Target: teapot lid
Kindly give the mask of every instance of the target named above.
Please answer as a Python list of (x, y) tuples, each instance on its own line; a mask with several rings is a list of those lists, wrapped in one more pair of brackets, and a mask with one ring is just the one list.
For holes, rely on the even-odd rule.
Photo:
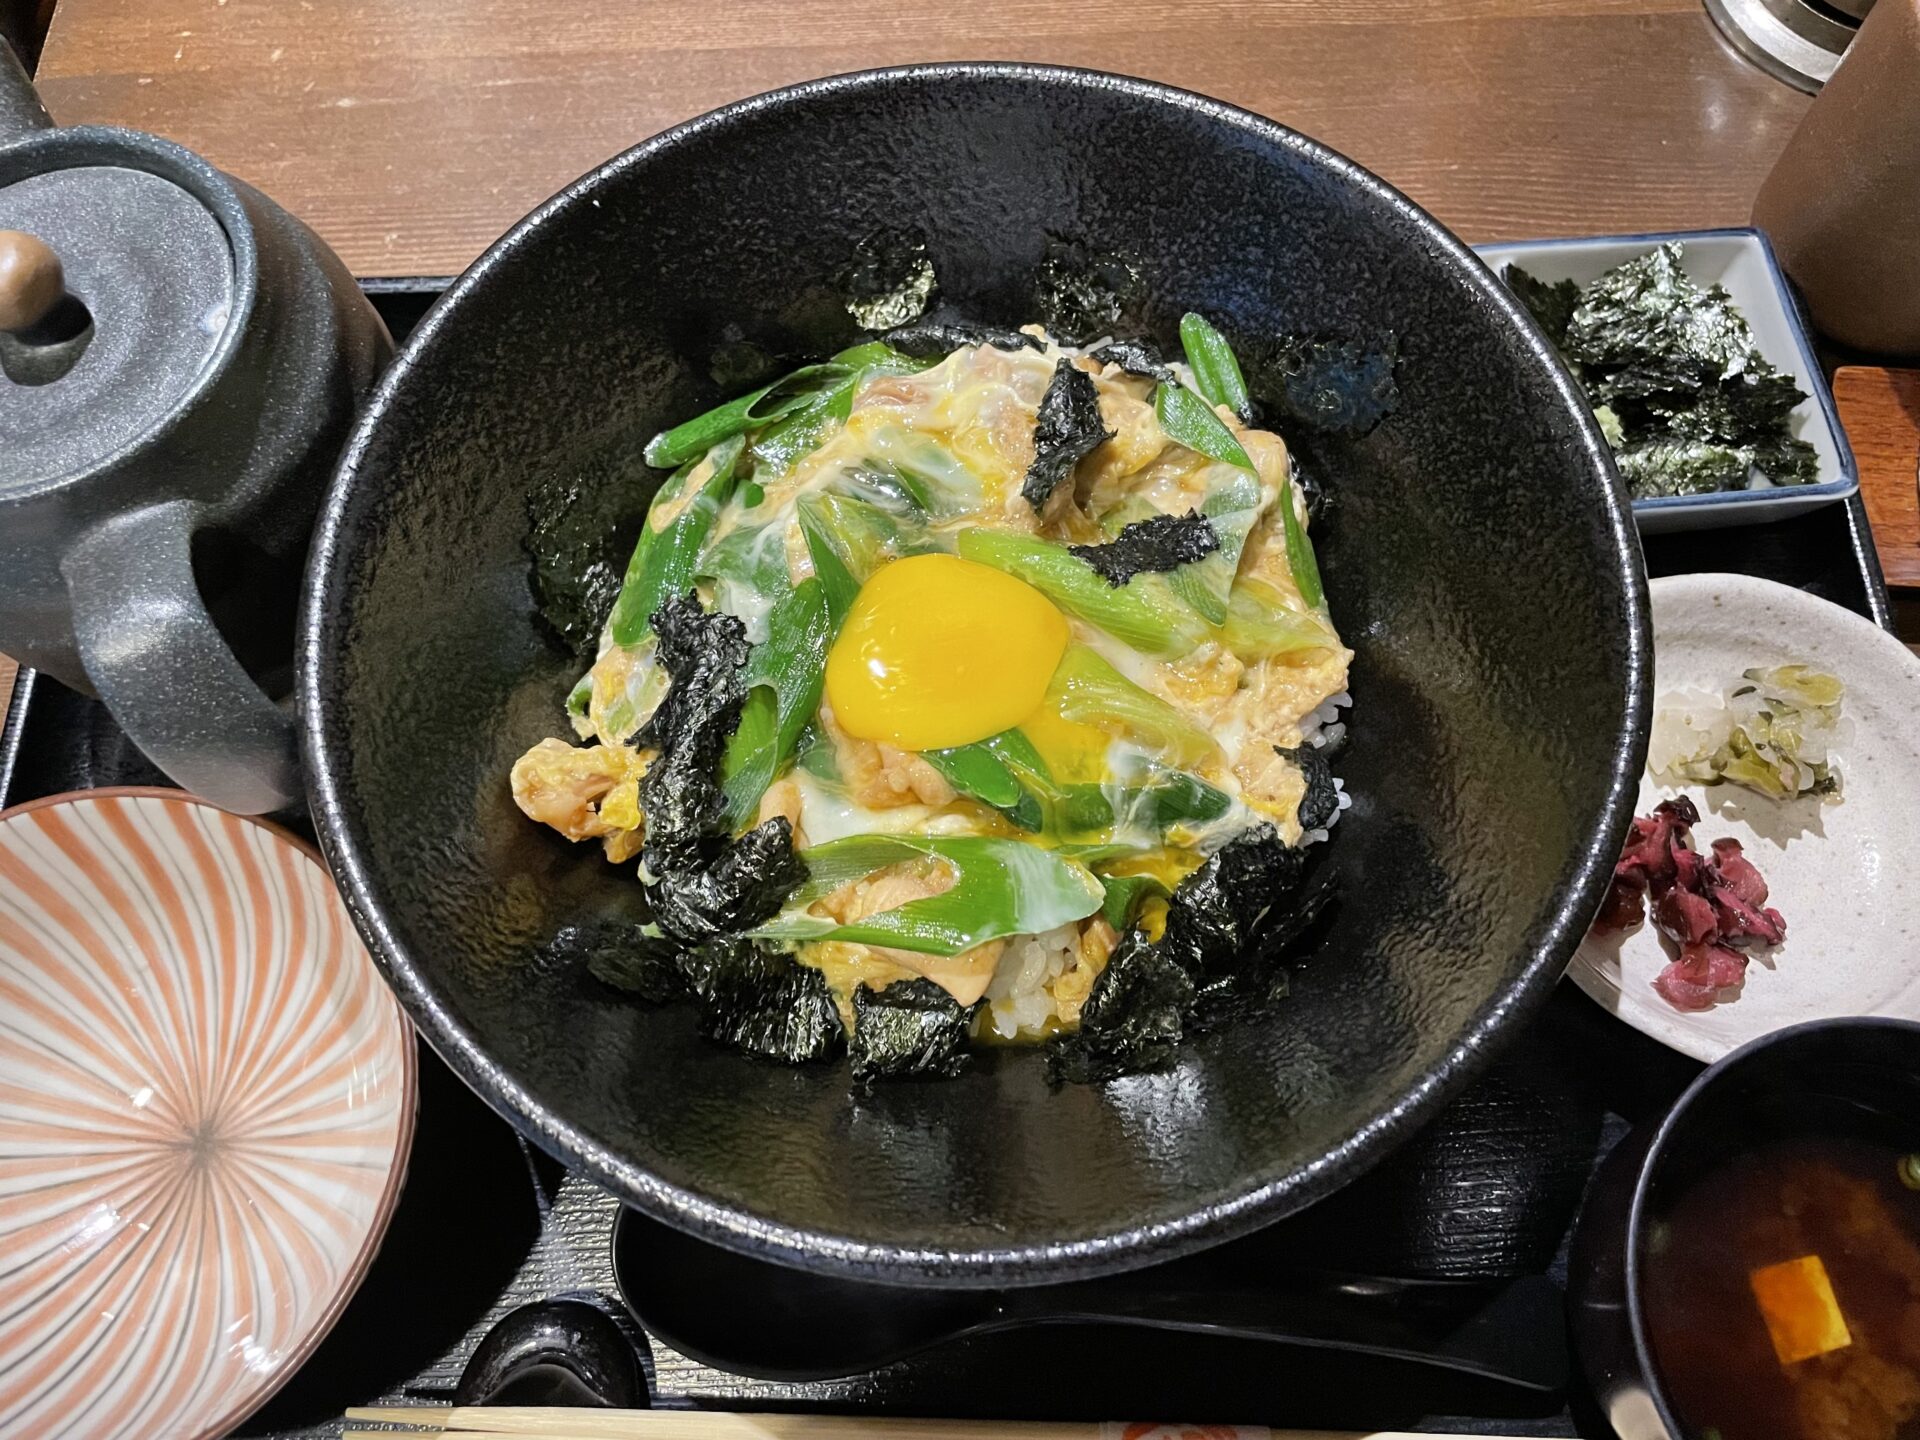
[(87, 471), (130, 449), (161, 426), (195, 395), (236, 318), (236, 296), (249, 290), (252, 248), (244, 232), (237, 246), (232, 230), (247, 223), (233, 191), (197, 157), (155, 137), (101, 129), (39, 129), (0, 147), (0, 435), (0, 492), (37, 488)]

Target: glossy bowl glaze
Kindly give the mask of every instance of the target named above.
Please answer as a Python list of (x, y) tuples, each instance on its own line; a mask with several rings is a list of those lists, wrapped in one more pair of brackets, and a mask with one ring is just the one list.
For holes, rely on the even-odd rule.
[(416, 1051), (409, 1027), (369, 960), (317, 855), (279, 831), (171, 790), (103, 790), (37, 801), (0, 814), (0, 1277), (0, 1433), (19, 1440), (222, 1436), (272, 1394), (327, 1332), (371, 1263), (401, 1187), (413, 1125)]
[[(1426, 1118), (1551, 988), (1598, 901), (1623, 831), (1643, 752), (1648, 609), (1633, 529), (1601, 437), (1541, 338), (1490, 272), (1430, 218), (1364, 171), (1282, 126), (1193, 95), (1113, 76), (1023, 66), (949, 65), (839, 77), (739, 103), (649, 141), (567, 188), (477, 261), (421, 324), (368, 411), (339, 471), (317, 534), (302, 624), (300, 692), (317, 826), (364, 936), (447, 1061), (535, 1140), (654, 1216), (774, 1260), (905, 1282), (997, 1286), (1126, 1268), (1221, 1240), (1331, 1193)], [(580, 670), (535, 624), (526, 550), (531, 496), (560, 482), (652, 488), (637, 455), (646, 436), (739, 388), (742, 358), (797, 362), (855, 339), (842, 278), (876, 235), (921, 241), (952, 313), (1007, 325), (1034, 319), (1051, 264), (1119, 274), (1125, 326), (1171, 340), (1184, 310), (1206, 311), (1243, 345), (1286, 334), (1335, 336), (1376, 353), (1398, 344), (1398, 406), (1364, 438), (1287, 427), (1331, 492), (1320, 549), (1334, 616), (1356, 653), (1352, 741), (1339, 766), (1355, 801), (1330, 846), (1344, 896), (1274, 1023), (1231, 1027), (1189, 1045), (1171, 1072), (1052, 1091), (1038, 1053), (993, 1053), (959, 1081), (850, 1095), (845, 1069), (761, 1066), (701, 1041), (686, 1009), (636, 1007), (536, 953), (561, 925), (634, 906), (633, 876), (523, 820), (507, 792), (513, 758), (565, 725), (560, 703)]]

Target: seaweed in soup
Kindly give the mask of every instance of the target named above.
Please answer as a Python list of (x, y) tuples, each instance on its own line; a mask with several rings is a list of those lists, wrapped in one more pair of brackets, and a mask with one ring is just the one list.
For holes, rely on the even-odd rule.
[(1070, 546), (1070, 552), (1095, 570), (1111, 587), (1122, 587), (1138, 574), (1166, 572), (1200, 560), (1220, 549), (1220, 539), (1211, 521), (1192, 509), (1183, 515), (1163, 514), (1125, 525), (1113, 539), (1100, 545)]
[(927, 978), (897, 980), (878, 991), (862, 985), (853, 991), (854, 1027), (848, 1043), (854, 1081), (864, 1087), (877, 1078), (951, 1078), (967, 1066), (969, 1029), (979, 1006), (963, 1007), (947, 991)]
[(1106, 428), (1100, 411), (1098, 393), (1091, 377), (1070, 360), (1059, 360), (1039, 407), (1034, 434), (1034, 458), (1026, 473), (1021, 493), (1036, 512), (1041, 511), (1062, 481), (1068, 479), (1077, 463), (1114, 434)]

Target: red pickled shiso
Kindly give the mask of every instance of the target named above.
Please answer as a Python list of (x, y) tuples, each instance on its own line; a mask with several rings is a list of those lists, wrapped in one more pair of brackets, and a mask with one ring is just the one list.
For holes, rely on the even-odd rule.
[(1765, 906), (1769, 888), (1736, 839), (1714, 840), (1709, 856), (1691, 847), (1691, 829), (1701, 818), (1692, 800), (1683, 796), (1659, 804), (1651, 815), (1636, 818), (1593, 930), (1602, 934), (1633, 928), (1646, 918), (1650, 901), (1654, 926), (1679, 948), (1679, 956), (1656, 977), (1654, 988), (1677, 1010), (1702, 1010), (1714, 1004), (1721, 990), (1741, 984), (1751, 949), (1780, 945), (1786, 938), (1785, 922), (1779, 911)]

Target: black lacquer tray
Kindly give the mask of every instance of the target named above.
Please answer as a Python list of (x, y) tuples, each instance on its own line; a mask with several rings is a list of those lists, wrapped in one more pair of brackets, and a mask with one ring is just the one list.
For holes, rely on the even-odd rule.
[[(1662, 1111), (1700, 1068), (1610, 1018), (1566, 984), (1537, 1023), (1429, 1127), (1374, 1172), (1314, 1209), (1240, 1242), (1250, 1264), (1283, 1265), (1295, 1254), (1319, 1265), (1397, 1275), (1502, 1278), (1544, 1273), (1564, 1281), (1567, 1236), (1592, 1169), (1629, 1127)], [(1355, 1430), (1374, 1428), (1604, 1438), (1610, 1434), (1581, 1396), (1535, 1398), (1428, 1370), (1269, 1346), (1115, 1330), (1054, 1327), (958, 1342), (869, 1375), (793, 1386), (743, 1379), (694, 1363), (653, 1342), (645, 1361), (657, 1405), (1042, 1419), (1183, 1419)], [(449, 1399), (476, 1344), (515, 1306), (563, 1295), (599, 1296), (617, 1306), (609, 1243), (617, 1202), (535, 1151), (423, 1049), (419, 1122), (406, 1186), (380, 1256), (334, 1331), (280, 1393), (236, 1433), (254, 1437), (337, 1437), (347, 1406)], [(1793, 584), (1889, 625), (1888, 599), (1858, 497), (1776, 525), (1656, 537), (1644, 542), (1650, 574), (1733, 570)], [(99, 704), (23, 670), (0, 734), (0, 806), (95, 786), (167, 783), (128, 742)], [(398, 337), (419, 319), (442, 282), (371, 283), (368, 287)], [(246, 576), (247, 609), (256, 624), (282, 619)], [(271, 577), (287, 597), (295, 577)]]

